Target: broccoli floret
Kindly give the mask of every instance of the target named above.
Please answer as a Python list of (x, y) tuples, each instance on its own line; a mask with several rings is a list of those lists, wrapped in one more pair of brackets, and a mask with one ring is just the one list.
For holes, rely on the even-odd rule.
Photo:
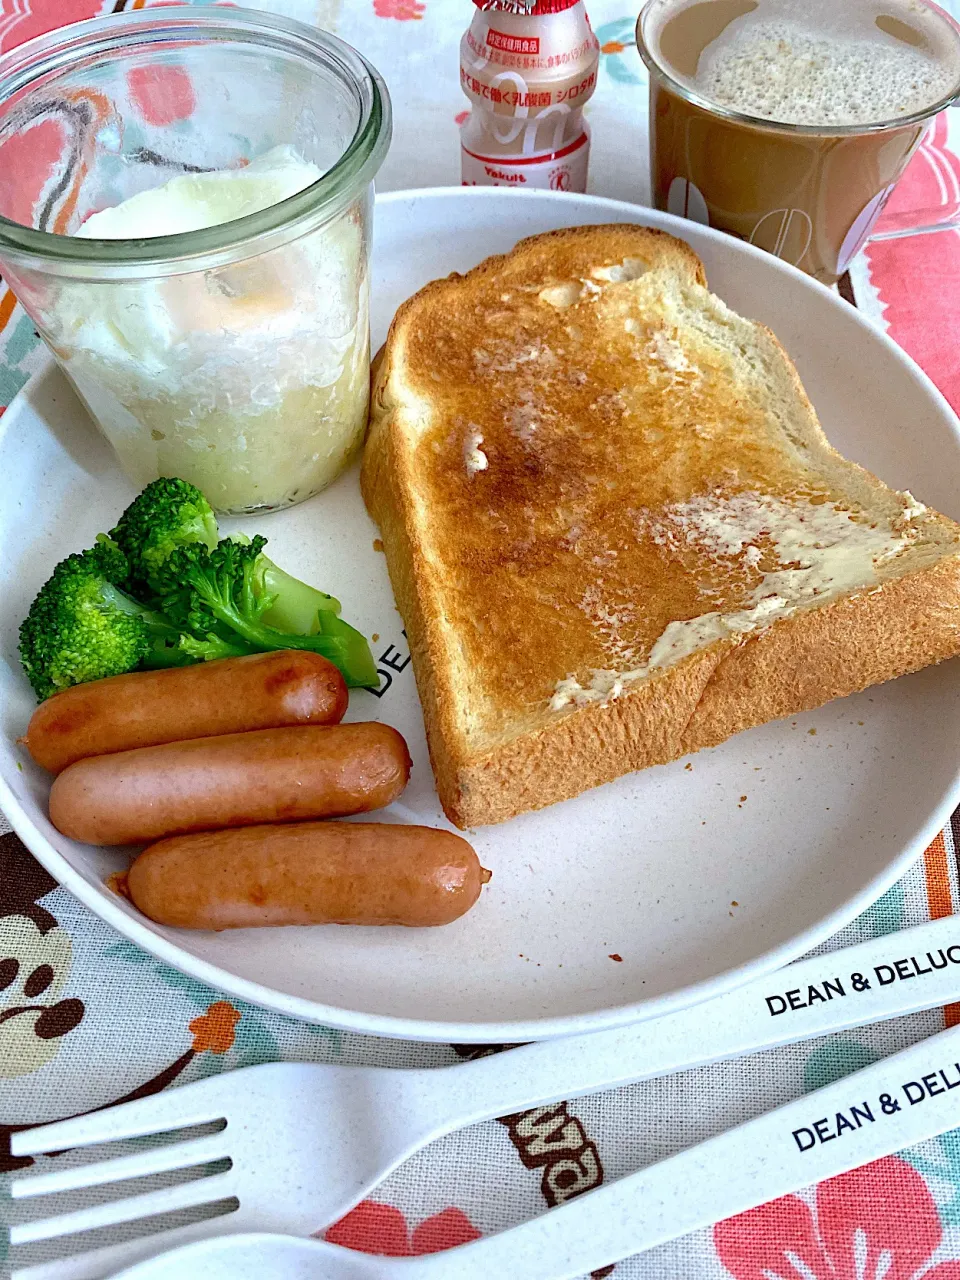
[(126, 510), (111, 535), (100, 534), (94, 548), (61, 562), (40, 592), (20, 630), (20, 653), (24, 669), (41, 700), (68, 686), (145, 667), (160, 668), (285, 648), (317, 651), (336, 664), (351, 687), (376, 687), (379, 679), (366, 639), (339, 617), (339, 601), (287, 575), (262, 554), (266, 539), (239, 536), (219, 543), (216, 517), (203, 495), (185, 480), (166, 478), (151, 483)]
[(139, 596), (153, 590), (152, 581), (176, 548), (199, 544), (212, 551), (217, 545), (219, 532), (215, 514), (201, 491), (188, 482), (177, 478), (161, 478), (148, 485), (123, 513), (111, 535), (129, 562), (129, 576), (122, 585)]
[(72, 685), (137, 669), (148, 653), (153, 639), (147, 620), (150, 613), (115, 587), (110, 579), (123, 578), (128, 570), (125, 559), (115, 544), (103, 539), (92, 550), (72, 555), (60, 563), (39, 593), (20, 629), (20, 656), (25, 671), (40, 700)]
[(93, 548), (59, 563), (35, 599), (20, 629), (20, 656), (23, 667), (40, 701), (73, 685), (133, 671), (141, 667), (168, 667), (248, 653), (252, 650), (214, 635), (191, 636), (167, 617), (133, 599), (113, 584), (128, 578), (128, 563), (116, 544), (102, 534)]
[[(255, 559), (255, 587), (258, 598), (269, 596), (273, 600), (263, 609), (262, 620), (275, 629), (297, 635), (308, 636), (320, 634), (321, 628), (318, 615), (321, 611), (339, 615), (342, 606), (336, 598), (309, 585), (288, 574), (261, 552)], [(230, 540), (244, 546), (249, 546), (252, 540), (247, 534), (237, 532), (230, 535)], [(164, 581), (166, 590), (177, 590), (174, 573), (166, 574)], [(267, 543), (261, 536), (261, 547)]]
[[(166, 562), (162, 577), (167, 592), (162, 596), (162, 607), (169, 616), (197, 635), (216, 637), (247, 647), (250, 652), (300, 648), (324, 655), (340, 669), (349, 687), (376, 687), (380, 680), (365, 637), (338, 617), (340, 605), (334, 598), (318, 592), (279, 570), (261, 553), (267, 540), (259, 535), (250, 540), (223, 539), (211, 553), (199, 544), (177, 549)], [(272, 582), (281, 589), (276, 594), (268, 588)]]

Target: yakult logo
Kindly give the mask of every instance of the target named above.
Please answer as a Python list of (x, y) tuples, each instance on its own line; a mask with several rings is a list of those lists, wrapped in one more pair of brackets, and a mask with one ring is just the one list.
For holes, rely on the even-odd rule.
[(504, 182), (514, 184), (522, 184), (526, 183), (526, 178), (524, 174), (520, 173), (509, 173), (501, 169), (495, 168), (489, 165), (483, 165), (487, 176), (499, 182)]

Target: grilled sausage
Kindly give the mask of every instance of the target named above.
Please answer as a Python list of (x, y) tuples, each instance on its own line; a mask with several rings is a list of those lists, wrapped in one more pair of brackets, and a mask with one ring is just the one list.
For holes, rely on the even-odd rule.
[(221, 929), (282, 925), (338, 923), (343, 924), (429, 926), (447, 924), (473, 907), (488, 876), (468, 842), (449, 832), (417, 826), (359, 823), (318, 822), (281, 826), (259, 826), (171, 838), (152, 845), (134, 861), (127, 875), (126, 893), (144, 914), (161, 924), (190, 929)]
[(66, 836), (95, 845), (146, 843), (168, 835), (269, 822), (286, 822), (367, 812), (387, 805), (404, 790), (412, 762), (401, 734), (386, 725), (372, 722), (323, 727), (305, 726), (265, 730), (167, 744), (81, 760), (69, 766), (54, 780), (50, 797), (50, 819)]
[(35, 710), (23, 742), (36, 763), (56, 774), (79, 759), (170, 742), (283, 726), (339, 723), (347, 709), (348, 692), (340, 671), (323, 656), (305, 651), (285, 650), (182, 667), (122, 675), (75, 686), (46, 700)]

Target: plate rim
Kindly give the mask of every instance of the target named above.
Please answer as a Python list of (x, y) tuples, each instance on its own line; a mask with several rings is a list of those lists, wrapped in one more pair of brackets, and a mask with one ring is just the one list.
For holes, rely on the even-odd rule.
[[(810, 928), (744, 963), (665, 995), (593, 1012), (499, 1021), (455, 1022), (359, 1012), (284, 993), (230, 973), (211, 962), (194, 957), (132, 916), (102, 888), (93, 886), (55, 848), (16, 799), (5, 777), (0, 773), (0, 808), (19, 838), (56, 880), (100, 919), (160, 961), (216, 990), (248, 1003), (296, 1019), (355, 1033), (425, 1042), (500, 1044), (586, 1034), (656, 1018), (705, 1002), (772, 973), (821, 944), (865, 910), (904, 875), (942, 829), (960, 801), (960, 757), (940, 799), (898, 856), (862, 889)], [(870, 334), (902, 366), (947, 419), (960, 446), (960, 420), (940, 390), (912, 358), (882, 330), (826, 286), (760, 249), (701, 224), (693, 224), (699, 234), (762, 262), (764, 269), (786, 274), (822, 296)], [(474, 187), (434, 187), (399, 190), (377, 195), (376, 207), (425, 200), (488, 200), (502, 204), (527, 200), (556, 202), (570, 199), (565, 193)], [(594, 195), (577, 195), (578, 202), (638, 224), (657, 227), (683, 238), (691, 226), (690, 221), (640, 205)], [(17, 408), (55, 364), (49, 354), (2, 414), (0, 444), (14, 423)]]

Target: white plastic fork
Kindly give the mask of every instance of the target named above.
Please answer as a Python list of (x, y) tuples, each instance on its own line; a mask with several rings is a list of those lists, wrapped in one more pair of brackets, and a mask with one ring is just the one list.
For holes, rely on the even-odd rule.
[(575, 1280), (597, 1269), (944, 1132), (960, 1124), (960, 1026), (955, 1027), (865, 1069), (616, 1182), (601, 1187), (518, 1226), (449, 1251), (413, 1258), (388, 1258), (351, 1251), (321, 1241), (241, 1234), (190, 1246), (120, 1273), (114, 1280), (177, 1280), (194, 1276), (212, 1280), (488, 1280), (492, 1277), (521, 1277), (525, 1280)]
[(98, 1280), (123, 1266), (181, 1242), (238, 1231), (310, 1235), (337, 1220), (410, 1155), (440, 1136), (476, 1122), (742, 1054), (931, 1007), (960, 998), (960, 918), (948, 918), (796, 964), (708, 1003), (619, 1030), (536, 1044), (451, 1067), (411, 1070), (316, 1064), (272, 1064), (246, 1068), (92, 1114), (23, 1131), (11, 1137), (13, 1154), (26, 1155), (109, 1142), (227, 1120), (220, 1132), (111, 1159), (19, 1178), (11, 1186), (13, 1200), (64, 1192), (231, 1159), (230, 1169), (207, 1177), (14, 1226), (9, 1239), (16, 1246), (236, 1197), (235, 1213), (19, 1270), (15, 1280)]

